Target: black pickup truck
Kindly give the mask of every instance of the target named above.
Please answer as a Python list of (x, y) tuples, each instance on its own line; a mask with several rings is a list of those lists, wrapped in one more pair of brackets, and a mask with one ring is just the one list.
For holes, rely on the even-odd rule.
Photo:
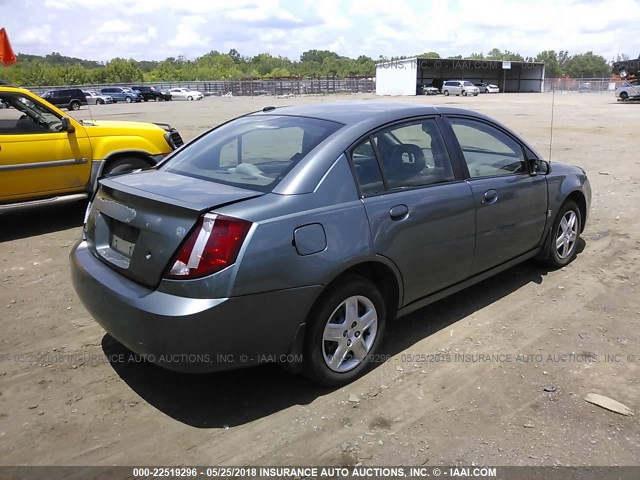
[(640, 77), (640, 55), (638, 59), (622, 60), (624, 61), (614, 62), (612, 66), (612, 73), (619, 76), (623, 79), (630, 77), (634, 77), (636, 78)]

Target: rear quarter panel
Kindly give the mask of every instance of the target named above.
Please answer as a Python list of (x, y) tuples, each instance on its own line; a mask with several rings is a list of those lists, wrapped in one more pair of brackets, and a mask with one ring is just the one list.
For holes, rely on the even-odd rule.
[[(228, 296), (244, 295), (261, 292), (312, 285), (327, 284), (338, 274), (353, 264), (372, 255), (372, 244), (369, 226), (364, 206), (357, 193), (354, 180), (346, 158), (343, 154), (334, 164), (316, 190), (311, 193), (295, 195), (284, 195), (272, 194), (223, 208), (219, 212), (253, 221), (256, 225), (253, 234), (237, 264), (237, 271)], [(320, 252), (308, 255), (299, 255), (294, 243), (294, 232), (296, 228), (312, 224), (321, 224), (326, 236), (326, 248)]]

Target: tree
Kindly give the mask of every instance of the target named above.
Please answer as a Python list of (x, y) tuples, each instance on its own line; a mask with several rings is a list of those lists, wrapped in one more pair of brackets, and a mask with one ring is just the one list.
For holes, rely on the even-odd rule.
[(578, 78), (588, 78), (609, 76), (611, 68), (603, 56), (592, 54), (594, 53), (590, 51), (583, 54), (574, 55), (568, 62), (567, 72), (570, 76)]
[(114, 58), (106, 64), (104, 68), (105, 72), (105, 80), (109, 83), (130, 83), (140, 81), (143, 79), (143, 73), (137, 65), (136, 61), (132, 59), (127, 60), (120, 58)]
[(564, 73), (559, 63), (558, 56), (554, 50), (546, 50), (537, 54), (535, 58), (536, 62), (545, 62), (545, 76), (549, 78), (557, 78), (561, 77)]
[(417, 56), (417, 57), (422, 58), (430, 58), (437, 59), (441, 58), (439, 54), (438, 53), (433, 51), (429, 51)]

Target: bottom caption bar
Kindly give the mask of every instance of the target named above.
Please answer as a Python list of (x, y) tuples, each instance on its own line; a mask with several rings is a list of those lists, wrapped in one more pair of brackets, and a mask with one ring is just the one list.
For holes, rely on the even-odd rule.
[(640, 466), (620, 467), (592, 467), (588, 466), (574, 467), (563, 467), (463, 466), (356, 466), (337, 467), (307, 466), (249, 466), (245, 467), (195, 466), (140, 466), (118, 467), (80, 466), (68, 467), (28, 466), (0, 466), (0, 480), (125, 480), (210, 478), (223, 479), (276, 479), (280, 480), (325, 479), (396, 479), (400, 478), (415, 479), (467, 478), (493, 480), (640, 480)]

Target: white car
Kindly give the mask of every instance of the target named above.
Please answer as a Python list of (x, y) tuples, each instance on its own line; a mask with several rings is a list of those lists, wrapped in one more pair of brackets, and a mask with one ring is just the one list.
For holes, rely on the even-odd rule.
[(481, 93), (499, 93), (499, 88), (497, 85), (485, 83), (479, 83), (474, 86), (478, 87)]
[(471, 95), (476, 96), (480, 93), (480, 89), (470, 82), (462, 80), (449, 80), (444, 82), (441, 90), (445, 96), (449, 96), (451, 94), (467, 96)]
[(189, 90), (184, 88), (173, 88), (168, 91), (171, 95), (172, 100), (189, 100), (187, 101), (196, 100), (201, 100), (205, 96), (201, 92), (193, 90)]
[(633, 80), (625, 83), (616, 89), (615, 93), (616, 97), (617, 97), (624, 101), (630, 98), (634, 98), (634, 100), (640, 99), (640, 80)]
[(113, 98), (108, 95), (104, 95), (95, 91), (83, 91), (89, 105), (98, 105), (109, 104), (113, 103)]

